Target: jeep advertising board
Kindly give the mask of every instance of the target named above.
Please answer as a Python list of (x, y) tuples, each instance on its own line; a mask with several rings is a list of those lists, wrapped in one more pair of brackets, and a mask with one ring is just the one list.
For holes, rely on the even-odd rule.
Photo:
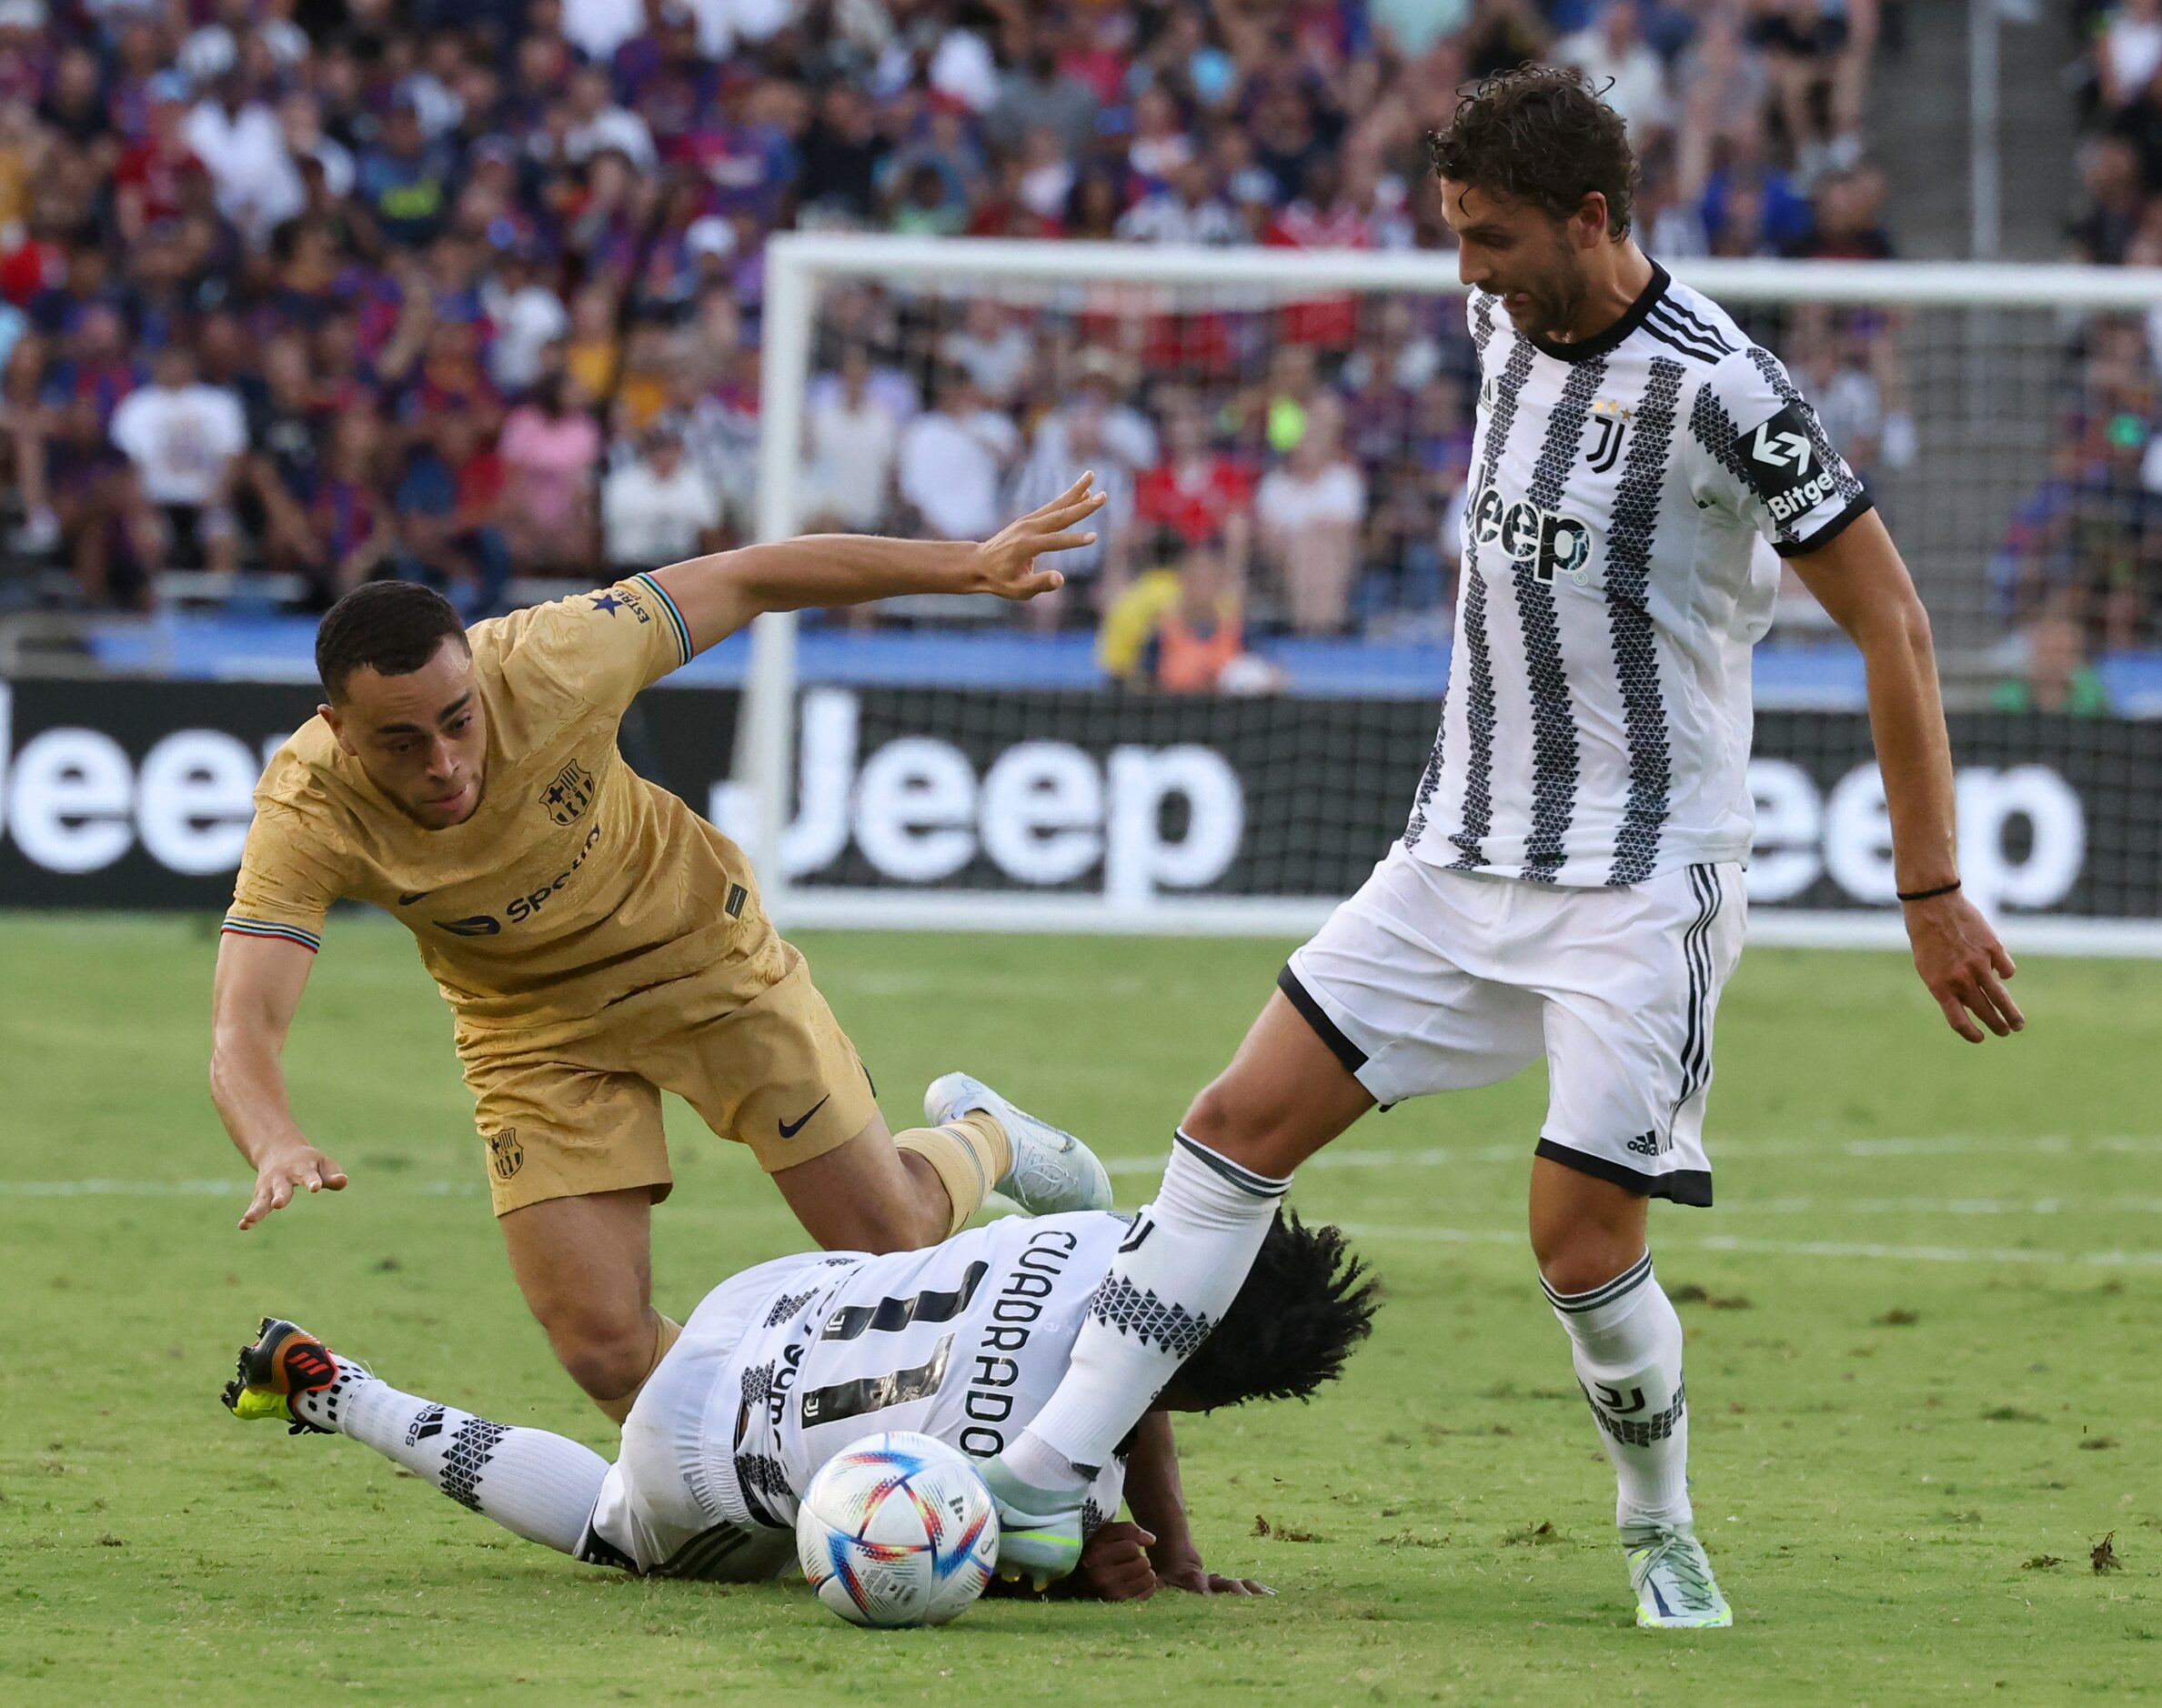
[[(1105, 894), (1128, 903), (1161, 894), (1322, 898), (1348, 893), (1400, 830), (1432, 738), (1437, 708), (1427, 701), (1135, 698), (1101, 694), (812, 687), (801, 698), (795, 810), (782, 846), (791, 880), (805, 886)], [(249, 792), (265, 757), (314, 708), (315, 694), (298, 686), (116, 680), (0, 683), (0, 879), (7, 906), (221, 909), (250, 819)], [(1954, 718), (1964, 873), (1968, 892), (1991, 908), (2088, 917), (2162, 918), (2162, 726), (1976, 714)], [(1747, 886), (1756, 906), (1885, 906), (1893, 888), (1884, 797), (1860, 714), (1785, 712), (1761, 715), (1750, 774), (1759, 826)], [(624, 725), (623, 748), (634, 766), (729, 828), (740, 825), (729, 780), (739, 701), (733, 690), (682, 687), (645, 695)]]

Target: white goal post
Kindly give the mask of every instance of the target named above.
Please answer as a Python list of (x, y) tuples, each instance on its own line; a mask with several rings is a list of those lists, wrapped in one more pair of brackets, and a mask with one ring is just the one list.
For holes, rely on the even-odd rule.
[[(1065, 689), (1042, 712), (1004, 799), (1035, 789), (1051, 806), (1006, 839), (1054, 850), (1041, 872), (1008, 860), (991, 883), (970, 882), (985, 860), (871, 871), (847, 844), (847, 814), (861, 804), (855, 701), (802, 669), (796, 618), (774, 614), (756, 623), (737, 735), (734, 781), (714, 804), (749, 849), (773, 915), (789, 927), (1299, 936), (1312, 929), (1346, 885), (1294, 880), (1272, 890), (1266, 874), (1290, 869), (1263, 847), (1238, 853), (1262, 869), (1226, 888), (1195, 880), (1151, 815), (1185, 810), (1188, 840), (1202, 835), (1199, 806), (1164, 807), (1179, 779), (1151, 775), (1119, 731), (1134, 701)], [(1909, 411), (1907, 461), (1887, 478), (1886, 509), (1912, 562), (1919, 541), (1936, 543), (1916, 572), (1940, 625), (1978, 658), (1996, 659), (2010, 618), (1991, 604), (1995, 538), (2053, 455), (2052, 419), (2093, 325), (2162, 323), (2162, 271), (2010, 265), (1694, 261), (1673, 268), (1744, 318), (1810, 311), (1853, 316), (1891, 357), (1870, 378)], [(1453, 253), (1306, 252), (790, 232), (766, 250), (755, 532), (767, 540), (804, 531), (807, 407), (820, 355), (820, 307), (835, 292), (871, 288), (898, 299), (951, 305), (990, 293), (1012, 306), (1063, 313), (1093, 291), (1143, 313), (1265, 308), (1327, 295), (1461, 297)], [(2060, 719), (2001, 728), (2005, 746), (1962, 770), (1963, 857), (1994, 875), (1982, 886), (2016, 951), (2162, 956), (2162, 801), (2147, 785), (2161, 764), (2162, 724), (2111, 718), (2067, 735)], [(1880, 784), (1873, 806), (1859, 759), (1825, 751), (1766, 759), (1769, 819), (1795, 845), (1765, 863), (1771, 904), (1753, 908), (1754, 939), (1798, 946), (1896, 948), (1906, 940), (1885, 887)], [(905, 688), (883, 688), (890, 747), (953, 736), (984, 768), (953, 787), (987, 811), (1002, 759), (951, 722), (1004, 715), (952, 705), (967, 683), (926, 681), (925, 730), (910, 728)], [(821, 779), (828, 834), (813, 834), (797, 796), (813, 789), (812, 714), (848, 765)], [(1057, 756), (1060, 708), (1091, 728), (1085, 766)], [(1386, 831), (1312, 869), (1351, 870), (1385, 850)], [(1394, 807), (1400, 826), (1427, 737), (1391, 759), (1407, 777)], [(1247, 810), (1230, 834), (1265, 839), (1271, 823)], [(892, 787), (936, 797), (938, 780), (910, 776)], [(1147, 753), (1170, 753), (1195, 744), (1161, 738)], [(1787, 740), (1819, 740), (1797, 722)]]

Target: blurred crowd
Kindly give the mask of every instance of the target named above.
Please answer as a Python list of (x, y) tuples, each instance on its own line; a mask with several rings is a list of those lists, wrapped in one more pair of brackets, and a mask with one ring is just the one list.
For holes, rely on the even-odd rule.
[[(0, 480), (13, 561), (63, 565), (79, 602), (145, 609), (176, 569), (281, 574), (317, 605), (361, 579), (391, 574), (436, 581), (475, 614), (499, 608), (526, 580), (647, 566), (741, 538), (750, 523), (765, 240), (789, 226), (1038, 238), (1371, 247), (1447, 245), (1422, 144), (1467, 81), (1536, 56), (1580, 65), (1625, 114), (1645, 164), (1640, 231), (1654, 255), (1885, 256), (1882, 176), (1865, 156), (1859, 119), (1880, 18), (1874, 0), (0, 0)], [(924, 297), (865, 288), (824, 302), (805, 455), (815, 519), (834, 526), (977, 534), (1092, 465), (1111, 489), (1117, 522), (1045, 621), (1093, 622), (1202, 558), (1192, 606), (1312, 634), (1442, 617), (1472, 404), (1460, 309), (1449, 303), (1343, 298), (1262, 308)], [(1822, 359), (1881, 391), (1875, 355), (1829, 327)]]
[[(2162, 645), (2162, 314), (2088, 316), (2076, 327), (2043, 475), (2017, 504), (1992, 570), (1998, 611), (2018, 636), (2018, 648), (2044, 676), (2071, 680), (2094, 653)], [(2082, 120), (2077, 183), (2066, 227), (2073, 258), (2094, 265), (2162, 266), (2162, 0), (2079, 0), (2069, 15), (2087, 44), (2074, 77)], [(2081, 709), (2093, 708), (2092, 675), (2081, 675)]]
[(2057, 415), (2045, 472), (2015, 509), (1993, 569), (2000, 614), (2014, 626), (2046, 625), (2053, 639), (2061, 627), (2075, 638), (2082, 654), (2162, 645), (2162, 309), (2150, 316), (2096, 315), (2081, 323), (2067, 397)]

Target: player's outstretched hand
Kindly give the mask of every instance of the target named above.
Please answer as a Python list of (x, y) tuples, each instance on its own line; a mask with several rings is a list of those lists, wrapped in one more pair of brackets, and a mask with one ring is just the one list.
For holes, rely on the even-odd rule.
[(1277, 1592), (1256, 1580), (1232, 1578), (1208, 1572), (1197, 1552), (1190, 1544), (1182, 1549), (1158, 1547), (1152, 1550), (1151, 1560), (1158, 1586), (1203, 1595), (1273, 1596)]
[(2025, 1030), (2025, 1017), (2005, 986), (2016, 971), (2014, 960), (1985, 917), (1963, 894), (1956, 891), (1905, 905), (1905, 918), (1916, 970), (1953, 1030), (1971, 1043), (1983, 1042), (1985, 1027), (2000, 1038)]
[(343, 1191), (349, 1181), (347, 1174), (330, 1157), (312, 1145), (302, 1142), (274, 1151), (260, 1163), (254, 1195), (238, 1225), (240, 1230), (246, 1231), (290, 1201), (296, 1191)]
[(1156, 1541), (1153, 1535), (1137, 1524), (1123, 1521), (1104, 1524), (1091, 1535), (1082, 1553), (1080, 1571), (1089, 1595), (1108, 1602), (1147, 1600), (1159, 1585), (1147, 1550)]
[(1093, 470), (1086, 472), (1061, 496), (1012, 523), (976, 548), (977, 580), (980, 588), (1011, 600), (1025, 600), (1062, 587), (1064, 578), (1058, 571), (1036, 567), (1039, 554), (1068, 550), (1093, 544), (1098, 533), (1075, 527), (1095, 513), (1106, 500), (1103, 491), (1091, 491)]

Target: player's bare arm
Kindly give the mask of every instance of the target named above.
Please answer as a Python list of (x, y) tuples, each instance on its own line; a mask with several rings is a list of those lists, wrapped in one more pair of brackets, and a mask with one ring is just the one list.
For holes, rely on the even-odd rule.
[(1062, 574), (1036, 565), (1040, 556), (1093, 544), (1096, 531), (1081, 527), (1105, 501), (1087, 472), (1057, 498), (1016, 520), (988, 541), (925, 541), (850, 535), (817, 535), (742, 548), (671, 565), (654, 575), (686, 621), (694, 652), (712, 646), (766, 612), (856, 605), (910, 594), (990, 594), (1021, 602), (1063, 586)]
[(1953, 767), (1938, 687), (1929, 621), (1903, 560), (1878, 515), (1870, 511), (1818, 550), (1790, 558), (1807, 588), (1864, 654), (1872, 732), (1884, 782), (1893, 839), (1896, 880), (1904, 912), (1916, 970), (1954, 1030), (1970, 1042), (1983, 1042), (1984, 1028), (2002, 1038), (2025, 1028), (2025, 1017), (2005, 986), (2016, 964), (1987, 920), (1959, 889)]
[(1182, 1490), (1174, 1434), (1168, 1411), (1154, 1410), (1145, 1414), (1137, 1427), (1127, 1463), (1126, 1502), (1145, 1539), (1142, 1544), (1157, 1586), (1202, 1594), (1272, 1595), (1274, 1591), (1255, 1580), (1232, 1578), (1208, 1572), (1192, 1535)]
[(282, 1050), (315, 959), (313, 951), (293, 941), (226, 933), (221, 939), (213, 990), (213, 1048), (208, 1077), (214, 1102), (232, 1140), (257, 1173), (254, 1193), (238, 1226), (245, 1231), (291, 1201), (296, 1191), (343, 1191), (349, 1177), (331, 1158), (307, 1139), (293, 1117), (281, 1065)]

